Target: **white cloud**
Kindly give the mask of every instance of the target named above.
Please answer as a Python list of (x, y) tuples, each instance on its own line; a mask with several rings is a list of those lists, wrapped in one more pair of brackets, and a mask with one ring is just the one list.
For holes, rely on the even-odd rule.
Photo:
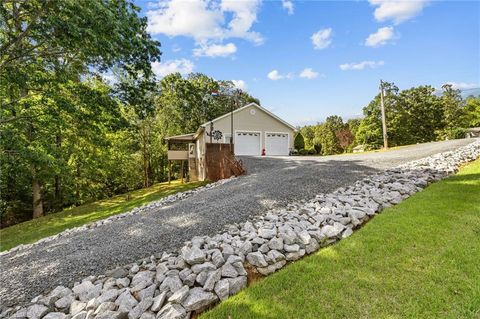
[(428, 4), (429, 0), (399, 0), (401, 1), (393, 0), (369, 0), (370, 4), (376, 7), (374, 14), (375, 19), (380, 22), (390, 20), (397, 24), (401, 23), (414, 17), (420, 14), (425, 6)]
[(278, 80), (284, 78), (279, 74), (278, 70), (273, 70), (267, 74), (267, 77), (271, 80)]
[(158, 9), (147, 11), (148, 23), (148, 31), (153, 34), (164, 34), (168, 36), (186, 36), (191, 37), (198, 41), (213, 38), (222, 37), (223, 31), (220, 26), (223, 21), (223, 16), (222, 11), (208, 8), (207, 2), (199, 0), (186, 1), (182, 0), (173, 0), (169, 1), (158, 1)]
[(230, 22), (229, 22), (227, 30), (225, 30), (225, 37), (233, 37), (246, 39), (252, 41), (257, 44), (262, 44), (264, 40), (260, 34), (254, 31), (249, 31), (255, 21), (257, 21), (257, 13), (261, 3), (261, 0), (244, 0), (240, 1), (236, 0), (222, 0), (222, 1), (220, 6), (223, 14), (227, 12), (234, 14)]
[(178, 72), (183, 75), (188, 74), (192, 72), (194, 68), (194, 64), (190, 60), (184, 59), (179, 59), (175, 60), (169, 60), (165, 62), (152, 62), (152, 69), (155, 74), (160, 77), (163, 77), (169, 74)]
[(294, 76), (292, 75), (294, 74), (290, 73), (283, 75), (278, 72), (279, 71), (275, 69), (268, 73), (267, 76), (270, 80), (275, 80), (273, 81), (284, 79), (290, 79)]
[(393, 39), (394, 37), (394, 31), (393, 27), (383, 27), (378, 29), (375, 33), (370, 34), (366, 40), (365, 41), (365, 46), (375, 47), (379, 47), (385, 45), (388, 41)]
[(332, 40), (331, 41), (332, 32), (332, 28), (325, 28), (327, 29), (322, 29), (312, 35), (311, 38), (314, 48), (319, 50), (327, 48), (331, 44)]
[(235, 86), (237, 88), (241, 90), (246, 90), (247, 88), (246, 82), (242, 80), (231, 80)]
[(156, 9), (150, 10), (146, 13), (149, 22), (148, 31), (152, 34), (164, 34), (171, 37), (178, 36), (184, 36), (193, 38), (197, 44), (202, 43), (202, 44), (215, 42), (219, 43), (228, 38), (242, 38), (253, 42), (260, 45), (263, 41), (262, 36), (258, 33), (251, 30), (253, 24), (257, 19), (257, 15), (261, 2), (260, 0), (246, 0), (242, 1), (226, 0), (221, 0), (220, 3), (208, 0), (158, 0), (158, 5)]
[(471, 83), (459, 82), (446, 82), (445, 84), (453, 85), (452, 86), (453, 89), (462, 90), (466, 90), (480, 88), (480, 84)]
[(340, 67), (341, 70), (362, 70), (368, 67), (369, 68), (376, 68), (380, 66), (384, 65), (384, 61), (361, 61), (363, 62), (355, 63), (349, 63), (341, 64)]
[(282, 0), (282, 7), (287, 10), (288, 14), (289, 15), (293, 15), (294, 11), (294, 5), (292, 1), (290, 0)]
[(299, 76), (302, 78), (310, 79), (314, 79), (318, 77), (319, 75), (319, 73), (312, 70), (312, 68), (305, 68), (300, 74)]
[(214, 44), (210, 45), (202, 44), (197, 48), (193, 50), (194, 57), (195, 56), (218, 57), (225, 57), (229, 55), (234, 54), (237, 50), (237, 48), (234, 43), (228, 43), (223, 45), (221, 44)]

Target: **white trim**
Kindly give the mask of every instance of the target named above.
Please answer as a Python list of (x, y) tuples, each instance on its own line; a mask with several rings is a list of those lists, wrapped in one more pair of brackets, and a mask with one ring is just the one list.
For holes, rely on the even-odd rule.
[[(243, 133), (241, 132), (252, 133), (259, 133), (260, 135), (260, 140), (259, 147), (260, 145), (259, 153), (261, 156), (262, 152), (262, 140), (263, 142), (262, 135), (263, 137), (262, 131), (258, 131), (242, 130), (235, 130), (234, 141), (234, 153), (236, 148), (235, 145), (236, 145), (237, 133), (238, 132)], [(234, 155), (236, 155), (235, 153)]]
[(268, 151), (266, 143), (267, 141), (267, 134), (286, 134), (287, 136), (287, 145), (289, 153), (290, 153), (291, 149), (290, 140), (290, 133), (286, 132), (277, 132), (265, 131), (265, 147), (267, 155), (268, 157)]
[(223, 142), (226, 143), (230, 143), (230, 138), (228, 138), (228, 141), (226, 137), (227, 134), (231, 136), (231, 133), (225, 133), (223, 136)]
[[(233, 111), (234, 114), (243, 110), (248, 107), (253, 106), (254, 106), (261, 110), (275, 119), (290, 128), (294, 131), (296, 132), (297, 130), (294, 126), (285, 121), (263, 107), (255, 103), (250, 103)], [(228, 112), (228, 113), (216, 118), (201, 125), (203, 127), (205, 127), (211, 123), (209, 122), (215, 122), (226, 117), (230, 116), (232, 112)]]
[(166, 140), (179, 138), (191, 136), (193, 138), (196, 133), (188, 133), (190, 134), (185, 134), (173, 136), (165, 137), (164, 139)]

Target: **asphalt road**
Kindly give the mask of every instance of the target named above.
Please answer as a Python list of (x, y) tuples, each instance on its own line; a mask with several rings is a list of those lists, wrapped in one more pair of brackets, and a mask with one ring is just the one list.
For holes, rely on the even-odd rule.
[(196, 235), (212, 235), (222, 230), (223, 226), (230, 223), (244, 221), (250, 216), (264, 212), (270, 208), (282, 206), (291, 201), (313, 198), (317, 194), (332, 191), (376, 172), (437, 153), (455, 149), (473, 142), (473, 140), (456, 140), (408, 146), (386, 152), (320, 157), (280, 157), (244, 158), (248, 174), (224, 185), (192, 196), (176, 203), (138, 215), (134, 215), (84, 232), (75, 233), (50, 242), (40, 244), (30, 248), (0, 256), (0, 299), (4, 307), (27, 302), (37, 295), (60, 285), (70, 285), (89, 275), (99, 275), (119, 265), (124, 265), (159, 252), (178, 249), (184, 242)]

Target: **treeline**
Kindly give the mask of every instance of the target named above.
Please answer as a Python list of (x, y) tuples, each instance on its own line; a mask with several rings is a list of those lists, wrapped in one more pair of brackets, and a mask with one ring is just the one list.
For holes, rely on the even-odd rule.
[[(480, 97), (472, 97), (462, 98), (460, 90), (455, 90), (449, 85), (444, 85), (441, 94), (437, 94), (434, 88), (430, 86), (421, 86), (401, 91), (392, 83), (385, 83), (385, 109), (387, 128), (387, 134), (389, 146), (396, 146), (465, 137), (465, 129), (480, 126)], [(364, 118), (358, 119), (350, 119), (346, 122), (339, 116), (328, 116), (325, 122), (300, 128), (301, 137), (297, 138), (295, 147), (303, 154), (315, 154), (328, 155), (351, 152), (355, 146), (362, 145), (365, 150), (378, 149), (383, 146), (383, 139), (380, 104), (380, 93), (363, 109)]]
[[(138, 9), (129, 1), (106, 1), (100, 0), (76, 1), (36, 0), (18, 2), (6, 0), (0, 3), (0, 166), (0, 219), (2, 227), (77, 205), (143, 187), (166, 180), (167, 172), (165, 136), (193, 132), (203, 123), (226, 112), (234, 102), (234, 97), (227, 95), (212, 98), (211, 91), (232, 91), (234, 83), (227, 81), (218, 81), (202, 74), (192, 74), (185, 78), (178, 74), (172, 74), (159, 81), (152, 74), (151, 63), (160, 59), (159, 43), (151, 39), (146, 31), (147, 21), (138, 16)], [(242, 92), (238, 98), (238, 105), (257, 100)], [(114, 78), (110, 84), (103, 79), (106, 72)]]

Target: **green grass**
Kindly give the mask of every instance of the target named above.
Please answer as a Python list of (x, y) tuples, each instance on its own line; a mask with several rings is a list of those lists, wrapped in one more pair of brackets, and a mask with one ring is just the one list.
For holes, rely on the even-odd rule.
[[(170, 185), (167, 183), (160, 183), (153, 186), (103, 200), (68, 209), (33, 220), (25, 222), (9, 227), (0, 230), (0, 251), (7, 250), (20, 244), (25, 244), (34, 242), (42, 238), (57, 234), (64, 230), (82, 225), (128, 211), (134, 208), (153, 201), (158, 200), (166, 196), (198, 187), (207, 184), (206, 182), (194, 182), (181, 184), (179, 181), (173, 181)], [(129, 194), (129, 200), (126, 199)]]
[(214, 318), (373, 318), (480, 318), (480, 159), (462, 169), (459, 174), (432, 185), (396, 206), (386, 210), (348, 238), (294, 263), (256, 283), (202, 315), (201, 319)]

